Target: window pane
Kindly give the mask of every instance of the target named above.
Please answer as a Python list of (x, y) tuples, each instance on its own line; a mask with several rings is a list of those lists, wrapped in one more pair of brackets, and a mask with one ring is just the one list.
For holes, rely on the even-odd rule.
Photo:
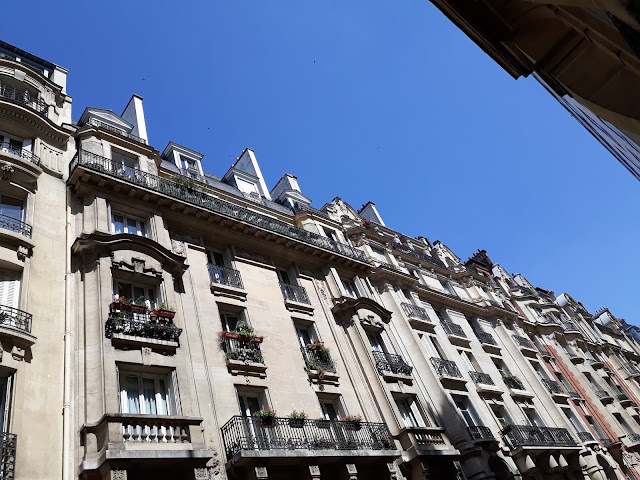
[(159, 414), (164, 415), (169, 415), (168, 397), (167, 395), (165, 381), (161, 379), (158, 382), (159, 409)]
[(138, 414), (142, 412), (140, 410), (139, 397), (138, 377), (127, 376), (125, 381), (125, 385), (127, 400), (125, 407), (128, 410), (124, 413)]
[(122, 215), (113, 215), (113, 225), (114, 233), (124, 233), (124, 219)]
[(155, 395), (156, 395), (155, 385), (155, 381), (152, 379), (144, 378), (142, 379), (143, 385), (144, 411), (143, 413), (147, 414), (156, 415), (158, 414), (157, 410), (156, 401)]
[(10, 217), (18, 220), (22, 220), (22, 207), (23, 203), (22, 200), (2, 195), (1, 199), (0, 208), (0, 213)]
[(145, 221), (139, 221), (139, 232), (138, 234), (145, 237), (147, 236), (146, 233)]
[(138, 231), (137, 224), (136, 220), (127, 218), (127, 233), (134, 234), (138, 234)]
[(121, 282), (117, 282), (117, 293), (119, 297), (123, 296), (127, 298), (131, 299), (133, 295), (132, 288), (133, 287), (129, 284)]

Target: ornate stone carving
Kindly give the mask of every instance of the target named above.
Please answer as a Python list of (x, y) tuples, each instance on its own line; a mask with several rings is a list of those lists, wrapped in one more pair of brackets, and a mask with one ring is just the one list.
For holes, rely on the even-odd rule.
[(194, 474), (195, 480), (209, 480), (209, 472), (207, 468), (195, 468), (194, 470)]
[(123, 469), (112, 469), (110, 472), (110, 479), (113, 480), (127, 480), (127, 471)]
[(178, 240), (172, 239), (171, 240), (172, 248), (173, 252), (179, 255), (184, 255), (185, 253), (185, 247), (183, 242)]
[(142, 361), (143, 365), (149, 365), (151, 361), (151, 357), (152, 349), (149, 347), (142, 347), (141, 350)]
[(24, 349), (17, 346), (13, 346), (11, 353), (12, 354), (12, 358), (17, 361), (23, 361), (24, 359), (25, 351)]
[(347, 472), (349, 476), (349, 480), (357, 480), (357, 470), (355, 464), (346, 464)]
[(30, 250), (27, 248), (23, 246), (18, 246), (17, 253), (17, 258), (21, 261), (25, 261), (25, 259), (29, 256)]
[(319, 466), (315, 465), (309, 465), (309, 470), (311, 477), (312, 480), (320, 480), (320, 470)]
[(0, 169), (0, 178), (5, 179), (7, 179), (14, 173), (15, 169), (10, 164), (4, 163)]
[(266, 479), (268, 478), (268, 474), (267, 469), (266, 467), (255, 467), (255, 471), (256, 477), (259, 480)]
[(145, 262), (144, 260), (132, 258), (132, 261), (134, 272), (138, 273), (142, 273), (144, 272)]

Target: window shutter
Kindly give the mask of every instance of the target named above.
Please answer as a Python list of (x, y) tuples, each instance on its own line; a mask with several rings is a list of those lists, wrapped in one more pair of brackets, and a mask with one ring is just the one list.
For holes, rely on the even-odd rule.
[(15, 308), (19, 307), (18, 306), (20, 285), (19, 274), (8, 271), (0, 270), (0, 305), (3, 305)]

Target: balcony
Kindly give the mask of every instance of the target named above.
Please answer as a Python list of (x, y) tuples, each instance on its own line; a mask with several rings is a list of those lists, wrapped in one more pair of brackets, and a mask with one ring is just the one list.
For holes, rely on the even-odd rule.
[(2, 450), (0, 454), (0, 480), (13, 480), (15, 477), (15, 463), (17, 444), (17, 435), (8, 433), (0, 433), (0, 447)]
[(15, 147), (9, 143), (0, 143), (0, 154), (10, 154), (21, 158), (37, 166), (41, 165), (40, 164), (40, 158), (27, 149), (19, 148)]
[(450, 342), (455, 345), (464, 346), (468, 346), (470, 343), (470, 339), (466, 335), (463, 330), (461, 326), (453, 322), (445, 320), (442, 320), (440, 323), (444, 330)]
[(85, 125), (90, 125), (117, 135), (123, 137), (128, 138), (136, 142), (141, 143), (146, 145), (147, 141), (142, 138), (125, 131), (125, 130), (112, 126), (99, 120), (95, 118), (89, 118)]
[(376, 368), (381, 376), (388, 381), (394, 382), (403, 381), (407, 384), (412, 382), (411, 376), (413, 367), (408, 365), (401, 356), (394, 354), (387, 353), (379, 351), (374, 351), (372, 352), (375, 362)]
[(561, 387), (559, 383), (553, 380), (543, 378), (541, 381), (545, 386), (547, 390), (551, 393), (552, 398), (556, 401), (562, 401), (566, 402), (568, 396)]
[(239, 271), (229, 268), (211, 264), (208, 264), (208, 269), (211, 283), (210, 286), (211, 290), (214, 295), (222, 296), (246, 301), (247, 293), (244, 288), (241, 276)]
[(482, 395), (499, 395), (503, 393), (503, 390), (496, 386), (493, 380), (489, 374), (481, 372), (474, 371), (470, 371), (469, 374), (476, 387), (477, 392)]
[(398, 453), (387, 425), (382, 423), (361, 422), (358, 426), (345, 422), (330, 420), (306, 420), (302, 423), (292, 422), (287, 418), (274, 418), (271, 425), (264, 424), (261, 419), (255, 417), (233, 416), (221, 429), (227, 460), (235, 464), (245, 459), (271, 459), (275, 457), (390, 457), (397, 457)]
[(148, 313), (134, 313), (130, 311), (121, 311), (111, 310), (105, 324), (105, 337), (112, 340), (114, 345), (126, 348), (140, 347), (149, 347), (155, 350), (164, 351), (175, 351), (179, 346), (179, 339), (182, 329), (176, 327), (170, 319), (155, 318), (153, 321)]
[[(79, 175), (74, 175), (76, 171), (94, 172), (102, 177), (107, 176), (150, 191), (156, 195), (169, 197), (181, 202), (193, 205), (211, 213), (214, 220), (221, 216), (220, 221), (227, 219), (238, 222), (247, 226), (246, 230), (258, 235), (262, 232), (262, 237), (270, 239), (275, 235), (292, 242), (297, 242), (308, 247), (320, 249), (327, 254), (319, 255), (324, 259), (336, 254), (340, 258), (366, 265), (371, 265), (365, 254), (356, 248), (335, 241), (324, 236), (297, 227), (293, 225), (243, 207), (173, 181), (132, 168), (123, 169), (121, 164), (87, 151), (80, 151), (69, 164), (70, 182)], [(286, 246), (288, 241), (280, 242)]]
[(467, 427), (467, 431), (471, 439), (474, 443), (483, 443), (487, 442), (494, 443), (498, 443), (498, 439), (496, 439), (489, 427), (483, 426), (471, 426)]
[(613, 402), (613, 396), (608, 392), (598, 387), (593, 387), (594, 392), (599, 399), (600, 399), (603, 404), (607, 404)]
[(482, 331), (475, 331), (475, 335), (480, 342), (484, 350), (488, 353), (499, 353), (501, 349), (498, 345), (493, 335)]
[(553, 449), (560, 447), (577, 447), (577, 444), (566, 429), (562, 428), (531, 426), (527, 425), (508, 425), (502, 432), (504, 439), (511, 449), (534, 447), (543, 447)]
[(449, 450), (452, 448), (443, 435), (446, 429), (438, 427), (426, 426), (422, 427), (416, 426), (402, 428), (395, 437), (399, 442), (401, 447), (409, 458), (422, 455), (433, 455), (435, 451), (444, 450)]
[(588, 360), (591, 366), (596, 370), (603, 367), (604, 365), (603, 361), (597, 358), (593, 357), (589, 357)]
[(0, 228), (8, 230), (30, 238), (32, 237), (32, 229), (31, 225), (9, 216), (0, 213)]
[(538, 352), (538, 351), (531, 341), (527, 338), (517, 335), (513, 335), (512, 337), (515, 343), (520, 349), (523, 355), (531, 357), (536, 357)]
[(0, 334), (9, 337), (21, 346), (30, 346), (35, 343), (36, 337), (31, 334), (32, 322), (32, 314), (26, 312), (6, 305), (0, 305)]
[(431, 361), (441, 381), (446, 388), (452, 388), (456, 387), (460, 388), (464, 388), (466, 381), (463, 377), (455, 362), (450, 360), (446, 360), (436, 357), (432, 357)]
[(577, 353), (573, 351), (568, 350), (567, 353), (571, 362), (574, 364), (579, 364), (583, 363), (585, 359)]
[(300, 347), (309, 376), (317, 383), (336, 383), (339, 377), (336, 372), (336, 368), (330, 354), (312, 348), (304, 347)]
[(84, 457), (79, 470), (83, 478), (82, 472), (98, 470), (104, 462), (138, 461), (145, 459), (159, 463), (164, 459), (172, 462), (172, 466), (205, 466), (206, 462), (216, 456), (215, 452), (206, 447), (201, 418), (134, 414), (106, 414), (96, 423), (84, 425), (81, 431), (81, 444), (84, 448)]
[(527, 391), (523, 383), (517, 376), (513, 375), (503, 375), (502, 378), (506, 386), (509, 390), (510, 395), (514, 397), (529, 398), (533, 398), (534, 396), (531, 392)]
[(263, 378), (266, 377), (266, 372), (267, 368), (262, 355), (259, 343), (257, 339), (261, 337), (241, 339), (222, 337), (220, 339), (222, 349), (225, 354), (227, 366), (230, 373), (234, 375), (240, 375), (255, 376)]
[(630, 363), (623, 363), (624, 369), (629, 378), (636, 378), (640, 377), (640, 370), (634, 365)]
[(580, 442), (584, 444), (593, 443), (597, 443), (597, 441), (590, 432), (582, 431), (584, 432), (577, 432)]
[(311, 313), (314, 311), (305, 288), (301, 286), (288, 284), (284, 283), (280, 283), (282, 294), (285, 301), (285, 305), (289, 310), (304, 313)]
[(408, 317), (410, 325), (414, 328), (418, 330), (427, 331), (434, 331), (435, 323), (431, 321), (425, 309), (421, 307), (409, 303), (403, 302), (401, 306), (406, 316)]
[(633, 402), (625, 393), (620, 393), (616, 395), (616, 398), (620, 403), (623, 408), (626, 408), (632, 406)]
[(626, 436), (626, 441), (624, 442), (628, 449), (636, 452), (640, 450), (640, 434), (634, 433), (628, 433)]
[(446, 269), (446, 265), (437, 257), (433, 257), (425, 253), (416, 251), (407, 246), (400, 244), (394, 244), (394, 248), (408, 255), (418, 259), (429, 264), (437, 266)]
[(27, 91), (18, 89), (9, 85), (0, 84), (0, 99), (13, 102), (25, 107), (45, 117), (48, 112), (48, 107), (42, 99), (35, 97)]

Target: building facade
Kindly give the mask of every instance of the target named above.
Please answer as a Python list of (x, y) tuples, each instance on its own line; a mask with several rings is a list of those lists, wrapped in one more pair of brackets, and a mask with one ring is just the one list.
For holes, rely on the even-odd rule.
[(481, 250), (464, 262), (445, 245), (424, 237), (410, 238), (387, 227), (371, 201), (356, 210), (338, 197), (316, 210), (294, 176), (287, 173), (269, 190), (253, 150), (245, 148), (232, 167), (218, 178), (203, 169), (204, 154), (172, 141), (161, 152), (149, 144), (142, 99), (134, 94), (122, 113), (90, 106), (73, 122), (65, 84), (65, 70), (7, 44), (0, 44), (0, 201), (0, 394), (2, 413), (1, 479), (135, 479), (139, 478), (258, 479), (640, 479), (640, 346), (626, 324), (606, 309), (592, 315), (570, 296), (532, 287), (523, 275), (508, 273)]

